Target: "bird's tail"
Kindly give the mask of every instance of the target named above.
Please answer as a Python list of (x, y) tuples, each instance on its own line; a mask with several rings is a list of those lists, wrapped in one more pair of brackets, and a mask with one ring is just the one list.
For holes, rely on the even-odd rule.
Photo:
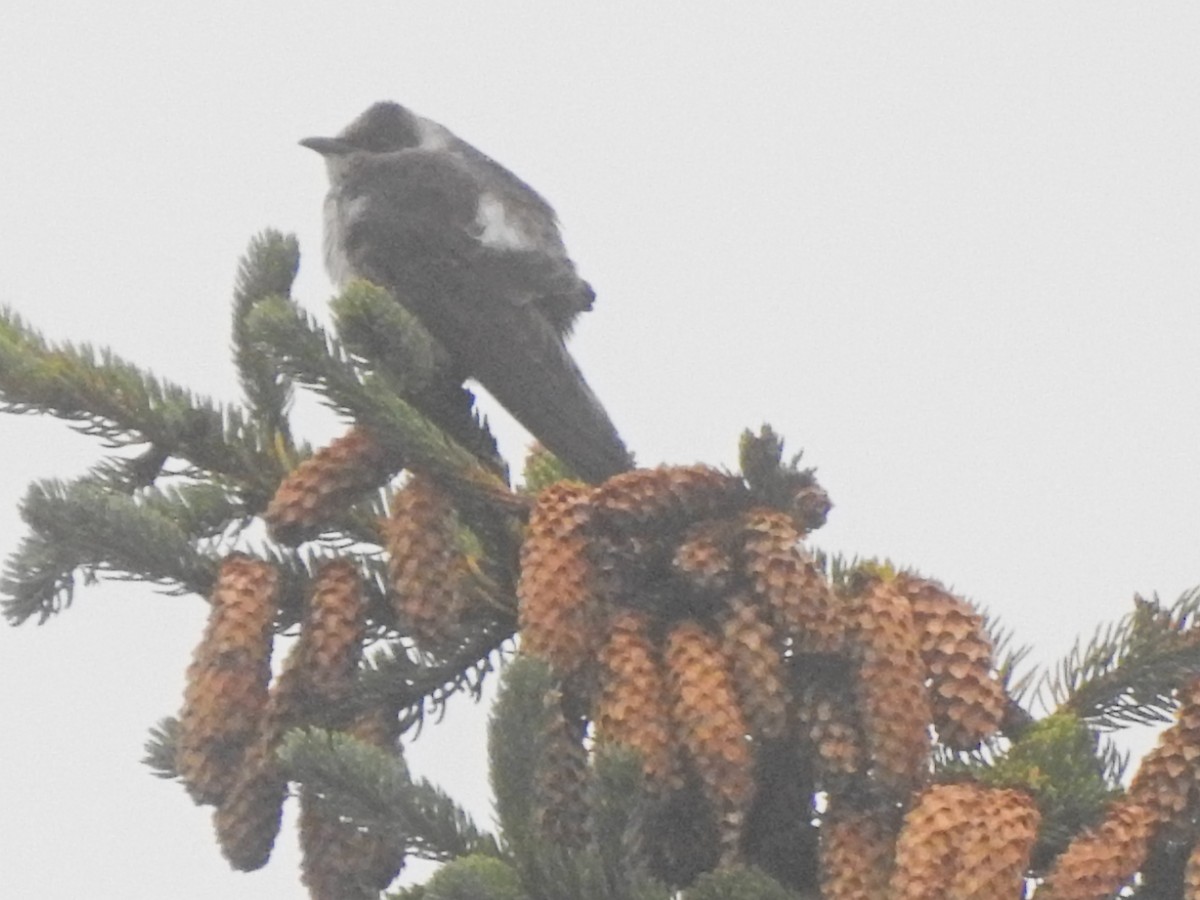
[(526, 429), (578, 476), (591, 483), (597, 483), (633, 467), (632, 459), (611, 420), (557, 334), (546, 324), (530, 329), (527, 325), (512, 334), (491, 333), (492, 340), (501, 341), (507, 338), (524, 345), (525, 353), (485, 352), (474, 354), (473, 374)]

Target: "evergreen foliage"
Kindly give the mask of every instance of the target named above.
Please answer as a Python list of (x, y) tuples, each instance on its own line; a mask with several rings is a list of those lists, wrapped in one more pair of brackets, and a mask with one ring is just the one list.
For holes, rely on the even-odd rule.
[(336, 816), (364, 830), (399, 834), (406, 844), (406, 855), (439, 861), (480, 853), (495, 857), (498, 852), (493, 836), (480, 831), (468, 816), (447, 794), (424, 779), (412, 779), (402, 758), (344, 734), (313, 729), (295, 729), (277, 752), (289, 776), (319, 794)]
[[(1011, 854), (1036, 897), (1057, 896), (1081, 871), (1133, 896), (1182, 897), (1197, 836), (1196, 761), (1200, 756), (1200, 587), (1168, 606), (1138, 597), (1129, 615), (1099, 631), (1039, 679), (1003, 629), (936, 585), (888, 563), (806, 554), (800, 540), (822, 524), (831, 504), (815, 477), (769, 428), (742, 436), (740, 474), (697, 467), (629, 472), (548, 511), (535, 503), (565, 474), (555, 458), (535, 447), (518, 490), (444, 351), (400, 304), (372, 284), (355, 283), (333, 302), (333, 330), (322, 327), (289, 296), (300, 256), (295, 239), (267, 231), (250, 242), (234, 291), (232, 345), (244, 400), (220, 405), (91, 346), (49, 342), (11, 310), (0, 313), (0, 410), (59, 417), (111, 452), (79, 479), (33, 483), (20, 507), (29, 532), (8, 558), (0, 588), (10, 624), (45, 620), (70, 606), (76, 584), (102, 578), (144, 581), (172, 594), (211, 595), (223, 562), (236, 550), (272, 571), (274, 635), (304, 622), (320, 567), (335, 557), (353, 564), (345, 614), (358, 635), (344, 698), (315, 697), (309, 675), (290, 662), (272, 681), (236, 796), (243, 805), (293, 785), (362, 859), (356, 890), (373, 897), (409, 856), (446, 863), (426, 884), (392, 891), (394, 900), (784, 900), (846, 889), (849, 860), (911, 866), (899, 881), (966, 877), (928, 849), (970, 833), (983, 854)], [(455, 510), (447, 536), (425, 547), (465, 590), (462, 613), (433, 641), (407, 621), (386, 556), (391, 501), (406, 473), (421, 473)], [(455, 695), (476, 696), (497, 669), (504, 669), (489, 725), (490, 772), (499, 832), (488, 834), (442, 789), (410, 774), (399, 748)], [(515, 651), (525, 520), (550, 517), (536, 552), (545, 601), (569, 564), (587, 635), (571, 635), (598, 658), (572, 658), (569, 672)], [(323, 458), (293, 436), (290, 413), (297, 387), (314, 393), (351, 426), (356, 441)], [(608, 727), (634, 736), (662, 684), (675, 693), (648, 745), (676, 755), (657, 768), (599, 729), (594, 699), (603, 693)], [(1129, 787), (1112, 732), (1175, 720)], [(158, 778), (178, 779), (179, 720), (168, 716), (150, 731), (145, 762)], [(302, 517), (315, 497), (338, 501), (305, 529), (264, 531), (260, 524), (284, 500)], [(888, 706), (888, 684), (918, 695), (936, 679), (944, 703), (932, 712)], [(965, 786), (948, 798), (979, 797), (979, 807), (936, 807), (931, 787)], [(979, 824), (986, 812), (1009, 829), (995, 847)], [(624, 644), (607, 633), (612, 608), (625, 612)], [(218, 795), (219, 823), (237, 825), (238, 806)], [(380, 712), (387, 725), (370, 740), (354, 729)], [(230, 860), (252, 858), (272, 837), (256, 834), (252, 854), (222, 846)], [(979, 742), (966, 748), (938, 738), (954, 728)], [(736, 650), (741, 667), (732, 678), (715, 671)], [(741, 711), (761, 700), (763, 734)], [(218, 656), (200, 661), (211, 668), (237, 664)], [(901, 760), (887, 772), (881, 747)], [(256, 660), (271, 655), (269, 645), (250, 647)], [(722, 772), (746, 780), (736, 793)], [(1118, 857), (1126, 869), (1100, 871)]]

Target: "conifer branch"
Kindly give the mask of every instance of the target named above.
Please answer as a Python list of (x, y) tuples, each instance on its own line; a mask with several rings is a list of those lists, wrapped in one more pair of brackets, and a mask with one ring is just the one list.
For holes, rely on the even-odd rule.
[(7, 596), (3, 603), (4, 614), (15, 624), (37, 613), (41, 620), (69, 604), (76, 570), (107, 572), (111, 577), (144, 580), (170, 586), (177, 590), (206, 594), (216, 574), (216, 561), (196, 550), (181, 525), (162, 512), (125, 495), (108, 492), (85, 480), (67, 483), (50, 480), (32, 484), (20, 509), (33, 534), (9, 560), (0, 590)]
[(494, 838), (477, 828), (467, 813), (444, 793), (423, 779), (413, 780), (401, 757), (342, 733), (300, 728), (289, 733), (278, 753), (290, 777), (319, 794), (337, 815), (369, 830), (401, 836), (410, 855), (440, 861), (471, 853), (498, 854)]
[(474, 411), (472, 394), (461, 383), (463, 378), (442, 346), (409, 311), (385, 290), (365, 281), (354, 281), (330, 304), (336, 331), (346, 350), (376, 376), (388, 389), (438, 425), (453, 440), (507, 479), (507, 468), (487, 423)]
[(12, 413), (45, 413), (73, 422), (77, 431), (100, 438), (106, 446), (117, 447), (148, 443), (162, 453), (183, 458), (199, 469), (225, 476), (251, 489), (264, 503), (282, 475), (282, 468), (265, 433), (235, 408), (223, 407), (170, 382), (158, 379), (107, 350), (97, 351), (89, 345), (50, 344), (9, 309), (0, 310), (0, 411)]
[(275, 299), (259, 304), (248, 323), (254, 335), (276, 355), (278, 365), (299, 382), (318, 392), (332, 408), (371, 432), (393, 457), (393, 469), (408, 468), (428, 473), (452, 494), (460, 510), (497, 546), (513, 551), (517, 542), (512, 524), (495, 523), (496, 513), (525, 515), (530, 501), (512, 492), (501, 478), (399, 394), (387, 376), (363, 371), (351, 353), (294, 304)]
[(193, 481), (145, 488), (138, 492), (135, 502), (146, 509), (172, 521), (191, 539), (216, 538), (240, 522), (247, 522), (255, 513), (236, 492), (217, 482), (205, 481)]
[(544, 697), (555, 683), (548, 666), (541, 660), (522, 654), (510, 660), (504, 668), (499, 689), (488, 724), (488, 749), (490, 781), (503, 838), (513, 848), (527, 846), (533, 838), (536, 789), (536, 774), (539, 764), (541, 737), (547, 727), (549, 719)]
[(370, 368), (388, 379), (391, 387), (397, 394), (408, 397), (418, 394), (436, 379), (447, 377), (451, 368), (451, 358), (423, 325), (385, 290), (365, 281), (354, 281), (339, 297), (331, 301), (331, 310), (339, 338), (349, 353), (369, 364)]
[(143, 746), (145, 753), (141, 762), (150, 769), (153, 775), (164, 780), (174, 780), (180, 778), (176, 762), (176, 751), (179, 735), (180, 724), (178, 717), (166, 716), (150, 728), (147, 738)]
[(1177, 705), (1174, 692), (1184, 680), (1200, 674), (1200, 633), (1194, 629), (1200, 607), (1200, 587), (1186, 592), (1168, 609), (1157, 602), (1135, 598), (1136, 609), (1116, 622), (1100, 627), (1086, 645), (1077, 642), (1052, 675), (1048, 674), (1043, 682), (1058, 710), (1071, 712), (1100, 729), (1111, 730), (1134, 724), (1153, 724), (1169, 721)]
[(359, 672), (359, 695), (364, 705), (376, 705), (399, 710), (402, 726), (406, 730), (422, 724), (426, 715), (440, 713), (451, 696), (462, 691), (478, 700), (481, 695), (485, 676), (494, 669), (491, 658), (515, 633), (515, 621), (493, 619), (471, 629), (457, 646), (435, 662), (423, 657), (415, 648), (396, 643), (375, 653)]
[(292, 445), (287, 416), (292, 397), (292, 385), (290, 380), (277, 371), (272, 357), (252, 340), (247, 325), (248, 318), (257, 304), (269, 298), (288, 298), (299, 264), (299, 246), (296, 237), (267, 229), (252, 240), (240, 263), (234, 297), (232, 324), (234, 360), (252, 418), (263, 425), (268, 434), (277, 434), (288, 448)]

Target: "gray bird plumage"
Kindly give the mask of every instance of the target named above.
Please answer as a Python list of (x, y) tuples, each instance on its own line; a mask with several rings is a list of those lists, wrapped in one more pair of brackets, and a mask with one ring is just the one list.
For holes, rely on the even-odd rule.
[(325, 203), (325, 257), (330, 276), (340, 285), (361, 277), (387, 288), (447, 348), (462, 377), (474, 377), (540, 441), (582, 477), (595, 483), (630, 467), (631, 459), (609, 418), (566, 349), (564, 340), (578, 314), (591, 308), (594, 295), (567, 255), (553, 209), (530, 187), (498, 163), (441, 126), (394, 103), (375, 103), (334, 138), (310, 138), (300, 142), (325, 157), (331, 185)]

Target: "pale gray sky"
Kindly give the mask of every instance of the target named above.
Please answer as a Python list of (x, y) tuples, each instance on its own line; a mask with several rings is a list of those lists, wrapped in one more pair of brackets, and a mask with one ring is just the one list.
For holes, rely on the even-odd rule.
[[(296, 294), (317, 310), (330, 294), (319, 256), (323, 166), (297, 139), (336, 131), (373, 100), (395, 98), (456, 131), (533, 183), (559, 210), (572, 254), (600, 297), (573, 344), (583, 368), (641, 461), (733, 463), (739, 430), (768, 420), (816, 465), (837, 506), (817, 543), (833, 551), (885, 555), (939, 577), (1001, 615), (1045, 660), (1057, 657), (1077, 633), (1124, 612), (1134, 590), (1173, 597), (1200, 581), (1200, 381), (1200, 53), (1200, 9), (1194, 3), (642, 4), (205, 3), (21, 4), (0, 32), (6, 86), (0, 93), (0, 297), (52, 337), (92, 341), (201, 392), (236, 399), (228, 336), (229, 296), (238, 257), (252, 234), (267, 226), (298, 233), (305, 254)], [(291, 831), (264, 872), (230, 874), (212, 842), (208, 814), (138, 764), (146, 728), (179, 705), (183, 672), (203, 623), (204, 603), (121, 585), (80, 591), (74, 607), (42, 628), (0, 629), (0, 881), (7, 896), (47, 898), (301, 898)], [(0, 551), (11, 552), (23, 532), (14, 509), (30, 479), (79, 474), (99, 451), (58, 422), (1, 417)], [(480, 710), (459, 702), (446, 727), (427, 729), (411, 752), (412, 764), (487, 816)], [(306, 436), (321, 442), (333, 432), (327, 417), (305, 415)], [(519, 454), (524, 438), (505, 424), (506, 447)]]

